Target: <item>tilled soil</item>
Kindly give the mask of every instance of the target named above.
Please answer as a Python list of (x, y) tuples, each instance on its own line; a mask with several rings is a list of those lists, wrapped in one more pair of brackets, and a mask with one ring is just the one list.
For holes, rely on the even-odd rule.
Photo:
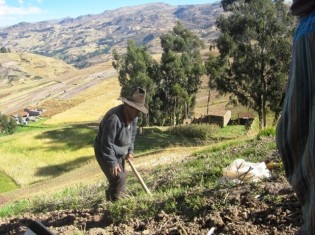
[(202, 196), (207, 198), (206, 206), (202, 208), (198, 217), (190, 218), (189, 215), (180, 215), (168, 214), (161, 210), (156, 216), (145, 220), (134, 218), (127, 223), (123, 224), (112, 224), (113, 219), (110, 213), (104, 208), (80, 210), (70, 210), (58, 211), (42, 214), (26, 214), (22, 216), (8, 218), (0, 220), (0, 234), (23, 234), (29, 224), (33, 220), (39, 221), (43, 224), (51, 231), (57, 234), (84, 234), (97, 235), (106, 234), (125, 235), (132, 234), (136, 235), (145, 234), (159, 235), (196, 234), (210, 235), (211, 234), (275, 234), (284, 234), (288, 235), (297, 233), (301, 226), (301, 210), (295, 195), (285, 179), (282, 177), (270, 179), (266, 182), (257, 184), (246, 184), (234, 186), (221, 187), (220, 189), (204, 191)]

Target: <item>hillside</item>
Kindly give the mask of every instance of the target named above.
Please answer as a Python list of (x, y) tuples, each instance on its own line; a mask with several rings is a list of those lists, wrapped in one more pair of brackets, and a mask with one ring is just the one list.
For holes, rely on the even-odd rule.
[(2, 114), (12, 114), (17, 111), (23, 109), (27, 106), (33, 106), (37, 107), (42, 105), (44, 101), (53, 99), (55, 100), (66, 101), (81, 92), (111, 77), (116, 75), (116, 71), (112, 67), (110, 62), (104, 62), (88, 68), (79, 70), (64, 62), (53, 58), (27, 53), (0, 53), (0, 104), (0, 109)]
[[(142, 234), (157, 235), (190, 234), (203, 235), (212, 231), (216, 234), (276, 234), (290, 235), (296, 234), (301, 225), (301, 211), (295, 196), (284, 177), (283, 171), (275, 171), (272, 178), (260, 184), (248, 184), (215, 186), (222, 174), (222, 168), (229, 164), (231, 160), (239, 157), (255, 161), (262, 161), (279, 158), (274, 146), (274, 138), (263, 139), (255, 142), (255, 128), (252, 132), (244, 132), (236, 127), (223, 128), (222, 133), (228, 137), (215, 137), (206, 145), (178, 137), (168, 136), (163, 132), (157, 132), (158, 135), (151, 135), (157, 130), (153, 127), (148, 129), (143, 137), (138, 136), (137, 148), (140, 152), (134, 162), (136, 167), (141, 173), (153, 194), (153, 198), (146, 196), (128, 166), (132, 183), (128, 183), (131, 197), (121, 201), (121, 205), (106, 202), (104, 198), (104, 177), (94, 158), (92, 146), (99, 120), (106, 110), (121, 102), (117, 100), (120, 92), (116, 75), (99, 81), (98, 85), (76, 90), (66, 99), (53, 99), (46, 105), (57, 109), (52, 117), (43, 123), (12, 136), (1, 137), (0, 160), (1, 170), (11, 176), (22, 186), (18, 189), (0, 195), (0, 212), (14, 210), (34, 200), (38, 208), (25, 214), (0, 218), (0, 234), (23, 234), (31, 219), (40, 221), (52, 231), (58, 234), (122, 234), (127, 235)], [(69, 84), (78, 83), (84, 78), (91, 76), (95, 79), (98, 71), (103, 76), (111, 67), (108, 63), (81, 70), (75, 70), (61, 78), (67, 80)], [(205, 111), (207, 90), (205, 86), (198, 94), (198, 114)], [(211, 108), (225, 106), (226, 100), (213, 92)], [(71, 102), (71, 106), (64, 110), (57, 107), (64, 104), (62, 100)], [(73, 205), (77, 209), (69, 209)], [(207, 81), (204, 77), (204, 86)]]
[(48, 57), (28, 53), (0, 53), (0, 81), (2, 86), (7, 85), (12, 85), (23, 82), (27, 80), (53, 79), (56, 79), (60, 76), (67, 74), (76, 70), (73, 66), (66, 64), (65, 62)]
[[(121, 205), (106, 202), (104, 198), (104, 177), (94, 158), (92, 146), (99, 120), (106, 110), (121, 102), (117, 100), (120, 92), (117, 76), (109, 73), (113, 68), (107, 63), (85, 69), (73, 71), (58, 78), (70, 86), (66, 93), (56, 93), (56, 99), (47, 100), (42, 104), (54, 109), (52, 117), (43, 123), (12, 136), (1, 137), (0, 160), (1, 170), (14, 178), (22, 187), (0, 195), (0, 212), (9, 211), (21, 207), (34, 199), (39, 208), (23, 215), (0, 218), (0, 234), (23, 234), (31, 219), (39, 220), (52, 231), (58, 234), (122, 234), (126, 235), (137, 234), (194, 234), (203, 235), (214, 230), (214, 234), (295, 234), (301, 226), (301, 212), (295, 196), (284, 177), (283, 171), (276, 171), (272, 178), (260, 184), (248, 184), (216, 186), (223, 169), (233, 159), (240, 157), (256, 161), (262, 161), (279, 158), (274, 146), (274, 138), (255, 141), (255, 129), (252, 134), (236, 127), (223, 128), (222, 133), (228, 137), (215, 137), (206, 145), (176, 136), (167, 137), (164, 132), (157, 132), (158, 135), (151, 135), (157, 130), (153, 127), (148, 129), (143, 137), (139, 136), (137, 146), (140, 152), (134, 162), (136, 167), (141, 173), (153, 193), (153, 197), (147, 197), (131, 172), (131, 197), (121, 201)], [(205, 85), (198, 94), (197, 107), (200, 114), (205, 111), (207, 89)], [(226, 100), (213, 92), (211, 108), (226, 106)], [(64, 106), (65, 101), (70, 102), (70, 106), (58, 108), (60, 104)], [(95, 80), (99, 80), (96, 86), (87, 86)], [(208, 81), (204, 77), (204, 85)], [(73, 205), (77, 209), (69, 209)], [(79, 189), (78, 195), (74, 194)]]
[[(126, 197), (115, 203), (105, 201), (104, 189), (108, 186), (104, 176), (94, 157), (93, 144), (100, 120), (106, 111), (119, 104), (120, 87), (116, 71), (112, 68), (110, 51), (114, 48), (124, 51), (127, 39), (134, 39), (139, 43), (148, 47), (154, 58), (159, 59), (161, 50), (158, 38), (162, 33), (169, 31), (178, 20), (201, 37), (206, 44), (218, 36), (213, 22), (223, 12), (218, 3), (212, 4), (173, 6), (161, 3), (155, 3), (138, 6), (122, 8), (93, 15), (34, 23), (21, 23), (2, 30), (0, 34), (0, 44), (17, 52), (0, 54), (0, 114), (13, 114), (29, 105), (43, 108), (47, 111), (38, 122), (31, 122), (26, 126), (19, 126), (13, 135), (0, 136), (0, 172), (12, 180), (15, 188), (0, 194), (0, 235), (23, 234), (32, 219), (40, 221), (52, 231), (61, 235), (109, 235), (172, 235), (257, 234), (290, 235), (297, 234), (302, 224), (300, 207), (295, 194), (286, 179), (276, 146), (273, 127), (259, 133), (257, 119), (249, 130), (242, 125), (229, 125), (223, 128), (208, 124), (178, 126), (182, 132), (174, 132), (172, 128), (149, 126), (144, 128), (142, 134), (137, 135), (134, 163), (152, 192), (152, 196), (147, 195), (128, 165), (129, 174)], [(270, 177), (258, 182), (232, 182), (222, 178), (223, 171), (235, 158), (257, 163), (271, 163)], [(211, 90), (209, 111), (228, 108), (232, 110), (232, 119), (236, 116), (238, 111), (247, 109), (241, 106), (228, 107), (228, 97)], [(206, 115), (208, 96), (208, 77), (203, 75), (201, 88), (197, 94), (195, 116)], [(189, 133), (208, 133), (205, 138), (192, 138)], [(206, 47), (202, 52), (203, 59), (207, 58), (209, 51)]]
[(77, 67), (87, 67), (110, 59), (113, 47), (120, 51), (125, 49), (127, 40), (132, 39), (141, 45), (145, 45), (153, 53), (161, 53), (159, 36), (171, 30), (178, 20), (182, 22), (186, 27), (194, 32), (202, 38), (207, 43), (217, 37), (218, 33), (214, 25), (216, 19), (223, 11), (219, 3), (197, 5), (186, 5), (174, 6), (162, 3), (153, 3), (137, 6), (120, 8), (93, 15), (85, 15), (75, 18), (70, 18), (34, 23), (27, 23), (25, 22), (2, 29), (0, 35), (0, 45), (9, 48), (13, 51), (34, 53), (56, 58), (64, 61)]

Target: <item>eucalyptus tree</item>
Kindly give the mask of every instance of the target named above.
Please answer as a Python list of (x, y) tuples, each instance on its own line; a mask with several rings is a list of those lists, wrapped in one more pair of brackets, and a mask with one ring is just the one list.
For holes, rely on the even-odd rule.
[(186, 28), (179, 22), (173, 27), (171, 32), (164, 34), (160, 37), (163, 50), (160, 65), (159, 88), (159, 99), (164, 103), (164, 112), (169, 115), (164, 116), (166, 117), (165, 123), (174, 125), (180, 123), (185, 118), (187, 118), (189, 111), (194, 108), (194, 102), (196, 94), (200, 88), (201, 80), (201, 76), (206, 72), (200, 55), (200, 49), (204, 46), (203, 41), (198, 38), (199, 37)]
[[(221, 75), (224, 69), (224, 63), (221, 63), (221, 62), (214, 53), (210, 53), (205, 64), (206, 71), (209, 78), (208, 83), (208, 92), (207, 111), (207, 116), (209, 113), (210, 99), (211, 93), (211, 89), (215, 88), (215, 86), (214, 81), (215, 81), (220, 78)], [(214, 45), (210, 45), (209, 49), (212, 50), (213, 46)]]
[(221, 93), (228, 93), (236, 96), (239, 102), (243, 105), (253, 109), (258, 113), (260, 129), (267, 126), (267, 114), (268, 110), (275, 112), (278, 116), (281, 105), (281, 101), (285, 90), (287, 74), (289, 69), (291, 49), (291, 38), (294, 27), (294, 20), (283, 0), (223, 0), (221, 3), (225, 10), (230, 12), (226, 16), (222, 16), (217, 19), (216, 25), (222, 33), (216, 41), (216, 46), (221, 54), (216, 58), (209, 58), (207, 64), (207, 73), (212, 78), (212, 82)]
[(141, 87), (147, 89), (147, 96), (146, 100), (147, 106), (152, 102), (152, 98), (155, 94), (155, 85), (154, 78), (158, 76), (158, 64), (152, 57), (145, 47), (141, 46), (137, 46), (133, 40), (129, 40), (127, 46), (127, 52), (124, 54), (120, 54), (114, 49), (113, 54), (114, 59), (112, 65), (117, 70), (118, 74), (118, 78), (121, 88), (121, 97), (128, 97), (131, 93), (135, 87)]

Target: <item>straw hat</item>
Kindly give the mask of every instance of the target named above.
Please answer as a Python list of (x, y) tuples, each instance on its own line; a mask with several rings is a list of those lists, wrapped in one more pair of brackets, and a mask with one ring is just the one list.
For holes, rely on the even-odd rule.
[(131, 98), (125, 99), (127, 98), (120, 97), (120, 100), (129, 105), (135, 108), (141, 112), (145, 114), (149, 113), (148, 112), (147, 108), (143, 105), (145, 105), (146, 91), (143, 89), (138, 87), (133, 93), (132, 92)]

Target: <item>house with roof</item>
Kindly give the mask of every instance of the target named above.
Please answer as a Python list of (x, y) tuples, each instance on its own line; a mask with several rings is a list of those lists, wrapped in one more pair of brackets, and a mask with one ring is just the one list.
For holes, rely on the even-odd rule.
[(209, 124), (215, 124), (221, 127), (225, 127), (229, 122), (231, 118), (231, 111), (229, 110), (211, 110), (208, 115), (205, 115), (198, 118), (194, 118), (191, 123), (194, 124), (208, 123)]
[(24, 111), (29, 113), (29, 116), (40, 116), (42, 113), (43, 112), (41, 108), (39, 111), (39, 109), (31, 107), (26, 107), (24, 110)]
[(253, 113), (249, 112), (239, 112), (238, 115), (238, 124), (240, 125), (244, 125), (250, 127), (252, 124), (255, 117), (255, 115)]
[(23, 111), (19, 111), (11, 115), (15, 120), (17, 123), (18, 124), (27, 125), (29, 121), (37, 121), (39, 116), (45, 111), (45, 110), (32, 107), (26, 107)]

